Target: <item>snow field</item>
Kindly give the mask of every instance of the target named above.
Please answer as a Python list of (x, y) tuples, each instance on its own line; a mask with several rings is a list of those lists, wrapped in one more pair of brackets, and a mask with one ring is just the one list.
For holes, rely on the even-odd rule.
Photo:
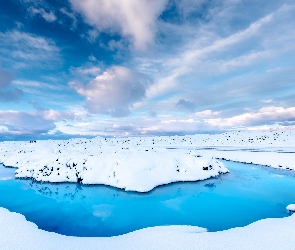
[(76, 139), (56, 141), (52, 140), (24, 142), (0, 142), (0, 161), (6, 166), (16, 167), (16, 178), (32, 178), (38, 181), (59, 182), (80, 182), (86, 184), (104, 184), (124, 189), (130, 191), (147, 192), (157, 186), (179, 181), (195, 181), (217, 176), (228, 171), (221, 162), (213, 158), (223, 159), (240, 162), (257, 164), (290, 170), (295, 170), (295, 131), (237, 131), (211, 135), (207, 134), (185, 136), (165, 136), (143, 137), (109, 138), (98, 137), (91, 139)]

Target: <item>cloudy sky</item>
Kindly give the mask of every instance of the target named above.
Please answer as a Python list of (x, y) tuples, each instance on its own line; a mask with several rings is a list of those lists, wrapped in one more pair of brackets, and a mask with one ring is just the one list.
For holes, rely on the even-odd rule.
[(226, 131), (236, 129), (272, 129), (276, 128), (295, 129), (295, 0), (97, 0), (0, 0), (0, 140), (32, 138), (64, 138), (74, 136), (99, 135), (111, 136), (132, 135), (168, 135)]

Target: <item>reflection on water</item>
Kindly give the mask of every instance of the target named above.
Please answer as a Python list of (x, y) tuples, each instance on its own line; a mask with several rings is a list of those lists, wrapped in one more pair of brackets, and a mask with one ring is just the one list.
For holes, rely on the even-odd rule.
[(14, 179), (15, 177), (15, 170), (17, 169), (13, 168), (3, 167), (2, 163), (1, 165), (0, 163), (0, 182), (1, 180), (5, 180)]
[(92, 186), (69, 183), (55, 184), (35, 182), (29, 179), (24, 180), (14, 179), (14, 169), (7, 169), (0, 165), (0, 206), (25, 215), (27, 219), (37, 224), (39, 228), (67, 235), (88, 236), (109, 236), (122, 234), (142, 228), (159, 225), (194, 225), (208, 228), (211, 231), (222, 230), (239, 226), (243, 226), (260, 219), (270, 217), (280, 217), (287, 216), (286, 205), (295, 202), (295, 177), (287, 174), (281, 170), (272, 170), (267, 168), (230, 162), (225, 162), (231, 173), (215, 178), (201, 182), (177, 183), (159, 187), (148, 193), (142, 194), (134, 192), (129, 192), (102, 185)]

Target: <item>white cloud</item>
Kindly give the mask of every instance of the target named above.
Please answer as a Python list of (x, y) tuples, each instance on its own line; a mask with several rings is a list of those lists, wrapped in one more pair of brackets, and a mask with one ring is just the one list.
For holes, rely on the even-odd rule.
[(270, 106), (272, 107), (264, 107), (255, 112), (250, 112), (239, 115), (233, 117), (227, 118), (207, 119), (205, 122), (212, 126), (217, 127), (225, 127), (248, 126), (253, 126), (267, 124), (272, 124), (278, 122), (295, 121), (295, 107), (289, 107), (289, 108)]
[(0, 134), (13, 134), (17, 135), (28, 134), (37, 134), (46, 133), (56, 128), (55, 122), (61, 121), (74, 118), (74, 114), (70, 112), (64, 112), (52, 110), (48, 110), (37, 112), (23, 112), (12, 110), (4, 111), (0, 109), (0, 126), (3, 130)]
[(39, 9), (32, 7), (30, 8), (29, 9), (29, 10), (32, 15), (36, 15), (38, 14), (44, 18), (47, 22), (53, 22), (58, 18), (55, 15), (52, 11), (47, 12), (42, 8)]
[[(158, 69), (155, 82), (148, 91), (148, 97), (151, 98), (166, 96), (178, 90), (178, 93), (185, 92), (188, 88), (190, 93), (206, 89), (205, 83), (201, 83), (213, 77), (251, 69), (254, 67), (266, 67), (270, 62), (283, 61), (289, 53), (294, 53), (295, 48), (294, 43), (295, 35), (294, 28), (290, 25), (294, 20), (295, 5), (281, 5), (279, 8), (263, 16), (253, 20), (253, 17), (249, 16), (248, 21), (239, 29), (232, 30), (233, 25), (230, 22), (229, 27), (220, 27), (220, 17), (211, 16), (206, 22), (194, 24), (194, 33), (190, 27), (186, 28), (186, 25), (176, 26), (177, 32), (176, 38), (182, 34), (185, 41), (170, 52), (159, 51), (160, 57), (157, 53), (157, 59), (161, 58), (155, 66), (153, 58), (148, 58), (142, 59), (141, 63), (137, 68), (141, 68), (143, 64), (151, 72), (153, 67)], [(223, 17), (229, 22), (235, 20), (237, 8), (233, 6), (226, 11), (227, 16)], [(189, 7), (188, 0), (184, 6)], [(221, 3), (227, 5), (228, 0)], [(190, 99), (183, 96), (182, 99)], [(139, 63), (141, 59), (136, 59)], [(216, 81), (213, 84), (218, 85)], [(181, 32), (177, 31), (181, 28)], [(249, 82), (249, 86), (253, 85)]]
[(73, 71), (78, 74), (84, 76), (82, 75), (87, 75), (94, 76), (98, 75), (101, 71), (100, 67), (94, 66), (86, 67), (88, 66), (84, 66), (76, 68)]
[(153, 42), (156, 29), (156, 21), (158, 17), (164, 9), (167, 0), (89, 0), (82, 1), (78, 0), (70, 0), (73, 9), (79, 13), (81, 13), (86, 23), (94, 27), (98, 32), (116, 32), (125, 37), (130, 38), (136, 49), (145, 49), (148, 44)]
[(150, 127), (146, 127), (140, 130), (148, 132), (149, 134), (151, 131), (162, 132), (180, 132), (178, 131), (184, 132), (188, 132), (197, 131), (200, 127), (202, 123), (200, 121), (192, 119), (187, 119), (183, 120), (179, 119), (180, 120), (173, 119), (175, 120), (167, 120), (161, 121)]
[(58, 48), (53, 40), (42, 37), (29, 33), (22, 32), (17, 30), (12, 30), (4, 33), (0, 32), (0, 54), (3, 58), (4, 61), (9, 60), (11, 64), (14, 68), (37, 67), (43, 67), (52, 68), (60, 63), (60, 49)]
[(86, 85), (73, 81), (68, 84), (78, 92), (81, 95), (86, 97), (86, 108), (93, 113), (101, 113), (110, 114), (113, 116), (124, 116), (129, 115), (129, 108), (136, 102), (142, 100), (145, 96), (146, 92), (146, 88), (149, 82), (144, 76), (134, 72), (125, 67), (113, 66), (102, 74), (97, 76)]
[(274, 103), (274, 100), (270, 99), (266, 99), (268, 100), (261, 100), (261, 102), (266, 103)]
[(45, 133), (49, 131), (50, 130), (55, 128), (54, 122), (50, 122), (42, 117), (42, 115), (34, 113), (30, 113), (14, 111), (0, 111), (0, 125), (6, 128), (5, 133), (6, 134), (34, 134)]
[(211, 110), (205, 110), (203, 111), (194, 113), (195, 116), (203, 118), (204, 117), (216, 116), (220, 115), (220, 112), (215, 111), (215, 112)]
[(43, 117), (45, 120), (54, 121), (61, 120), (72, 119), (74, 118), (74, 114), (71, 112), (63, 112), (50, 109), (43, 112)]
[(95, 62), (98, 61), (97, 58), (92, 55), (91, 55), (88, 57), (89, 61)]

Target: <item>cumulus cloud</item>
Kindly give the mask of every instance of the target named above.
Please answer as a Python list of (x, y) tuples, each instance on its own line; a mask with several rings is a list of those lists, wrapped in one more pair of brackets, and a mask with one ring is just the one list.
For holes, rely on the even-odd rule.
[(10, 87), (11, 82), (13, 79), (13, 74), (10, 72), (3, 69), (2, 68), (0, 64), (0, 102), (8, 102), (17, 100), (23, 95), (23, 91), (21, 89), (17, 88)]
[(81, 14), (85, 21), (87, 23), (93, 27), (99, 32), (109, 32), (118, 33), (125, 37), (130, 38), (136, 49), (144, 49), (146, 45), (153, 42), (154, 37), (156, 30), (156, 21), (158, 17), (164, 9), (167, 0), (130, 0), (126, 1), (116, 0), (87, 0), (83, 1), (77, 0), (70, 0), (73, 10)]
[(272, 124), (280, 122), (291, 121), (295, 121), (295, 107), (289, 107), (289, 108), (270, 106), (272, 107), (264, 107), (255, 112), (250, 112), (228, 118), (223, 118), (211, 119), (205, 120), (209, 125), (217, 127), (226, 127), (247, 126), (254, 126), (268, 124)]
[(116, 117), (122, 116), (126, 116), (130, 113), (129, 108), (132, 107), (133, 103), (140, 101), (145, 97), (146, 88), (150, 82), (144, 76), (134, 72), (127, 68), (119, 66), (113, 66), (102, 74), (97, 76), (86, 85), (73, 81), (68, 84), (73, 88), (81, 95), (86, 97), (86, 108), (92, 113), (100, 113), (109, 114)]

